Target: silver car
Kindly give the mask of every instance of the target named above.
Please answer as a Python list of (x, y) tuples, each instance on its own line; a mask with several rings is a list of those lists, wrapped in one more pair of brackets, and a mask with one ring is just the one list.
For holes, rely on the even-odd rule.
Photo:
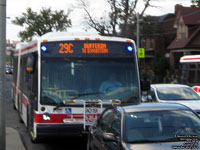
[(118, 106), (106, 109), (101, 115), (99, 119), (89, 128), (87, 150), (163, 150), (180, 149), (185, 150), (192, 149), (199, 150), (200, 145), (198, 141), (200, 136), (200, 117), (189, 108), (185, 106), (180, 104), (160, 103), (143, 103), (143, 104), (128, 106)]
[(189, 107), (193, 110), (199, 114), (200, 114), (200, 96), (190, 87), (186, 85), (178, 84), (153, 84), (152, 83), (150, 92), (148, 93), (148, 97), (147, 95), (143, 95), (143, 101), (152, 102), (156, 102), (175, 103), (179, 103), (185, 105)]

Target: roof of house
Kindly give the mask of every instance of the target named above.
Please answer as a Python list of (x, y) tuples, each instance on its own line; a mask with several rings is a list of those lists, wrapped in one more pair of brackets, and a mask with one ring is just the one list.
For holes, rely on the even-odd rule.
[[(200, 33), (200, 26), (192, 33), (194, 34), (191, 34), (189, 38), (176, 39), (169, 45), (167, 49), (175, 49), (188, 48), (192, 48), (190, 47), (196, 48), (194, 46), (190, 45), (191, 41), (195, 38), (198, 33)], [(198, 46), (196, 47), (200, 47), (200, 45)]]
[(176, 10), (175, 11), (176, 15), (178, 15), (182, 16), (185, 24), (188, 25), (200, 24), (200, 8), (194, 7), (184, 7), (180, 5), (176, 5), (175, 8)]
[[(194, 49), (194, 46), (190, 45), (192, 40), (193, 40), (200, 31), (200, 8), (192, 7), (184, 7), (180, 5), (176, 5), (175, 8), (175, 13), (177, 17), (177, 18), (182, 17), (183, 19), (184, 24), (189, 26), (192, 25), (199, 25), (195, 30), (191, 31), (190, 30), (189, 37), (187, 38), (177, 39), (177, 38), (173, 40), (171, 44), (169, 45), (167, 49), (177, 49), (188, 48), (193, 47)], [(199, 46), (196, 47), (200, 47), (200, 44)]]

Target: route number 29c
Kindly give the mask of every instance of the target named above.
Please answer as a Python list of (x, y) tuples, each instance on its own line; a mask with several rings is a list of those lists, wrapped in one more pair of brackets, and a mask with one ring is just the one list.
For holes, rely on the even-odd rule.
[(74, 46), (72, 43), (61, 43), (59, 44), (60, 50), (59, 48), (59, 53), (63, 54), (66, 53), (72, 53), (75, 51), (71, 48)]

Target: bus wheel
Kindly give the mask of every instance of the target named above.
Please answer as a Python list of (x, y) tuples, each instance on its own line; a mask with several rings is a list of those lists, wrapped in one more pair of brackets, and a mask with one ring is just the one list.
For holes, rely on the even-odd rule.
[(33, 127), (33, 123), (31, 119), (32, 119), (31, 116), (31, 110), (30, 105), (28, 105), (27, 110), (27, 127), (31, 140), (32, 143), (38, 143), (38, 139), (34, 136)]
[(14, 102), (13, 105), (13, 109), (16, 110), (16, 107)]
[(20, 123), (24, 123), (20, 115), (19, 113), (19, 121)]
[(38, 138), (34, 137), (33, 133), (29, 133), (31, 134), (31, 142), (34, 143), (38, 143), (39, 142)]

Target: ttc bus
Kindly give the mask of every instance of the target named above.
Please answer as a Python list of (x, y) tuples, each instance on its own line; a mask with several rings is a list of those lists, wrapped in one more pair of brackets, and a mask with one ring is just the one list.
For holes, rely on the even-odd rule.
[[(61, 32), (52, 32), (44, 35), (38, 39), (22, 46), (14, 51), (14, 68), (12, 88), (12, 97), (14, 101), (14, 106), (18, 111), (22, 120), (30, 133), (32, 142), (35, 142), (43, 138), (59, 136), (59, 137), (72, 136), (79, 136), (87, 132), (88, 127), (95, 121), (104, 108), (112, 105), (140, 103), (141, 95), (137, 55), (135, 44), (131, 39), (112, 37), (107, 37), (96, 35), (89, 35), (85, 34), (77, 35), (73, 33)], [(110, 77), (115, 80), (115, 84), (111, 85)]]
[(180, 68), (181, 72), (180, 77), (180, 82), (184, 84), (186, 84), (193, 87), (193, 88), (200, 96), (200, 55), (185, 55), (187, 56), (182, 56), (180, 59)]

